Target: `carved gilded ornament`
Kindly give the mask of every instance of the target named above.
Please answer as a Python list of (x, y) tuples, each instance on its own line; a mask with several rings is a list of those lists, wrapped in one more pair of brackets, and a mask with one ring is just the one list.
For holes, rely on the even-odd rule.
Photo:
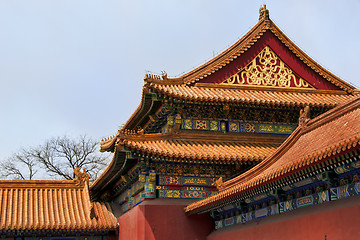
[(220, 84), (232, 85), (233, 84), (245, 85), (260, 86), (276, 87), (281, 88), (302, 88), (315, 89), (301, 78), (295, 76), (291, 69), (287, 67), (283, 61), (267, 46), (246, 66), (246, 67), (237, 73), (232, 76), (228, 78)]

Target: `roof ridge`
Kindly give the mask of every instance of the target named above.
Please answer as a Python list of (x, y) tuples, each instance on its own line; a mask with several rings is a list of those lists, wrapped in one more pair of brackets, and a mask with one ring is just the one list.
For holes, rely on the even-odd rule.
[(360, 96), (356, 96), (355, 98), (351, 100), (328, 111), (312, 119), (306, 124), (306, 128), (303, 129), (304, 133), (311, 131), (328, 122), (334, 121), (336, 119), (354, 110), (360, 106)]
[[(228, 63), (215, 67), (216, 69), (206, 75), (206, 76), (210, 75), (219, 69), (225, 66), (230, 62), (235, 59), (248, 49), (252, 45), (256, 42), (258, 38), (250, 39), (252, 33), (258, 28), (266, 21), (267, 25), (263, 26), (266, 31), (267, 27), (268, 29), (268, 22), (272, 20), (267, 20), (261, 19), (244, 35), (229, 47), (224, 50), (219, 54), (192, 70), (188, 72), (177, 78), (166, 78), (155, 75), (146, 74), (144, 80), (149, 83), (164, 84), (164, 85), (173, 84), (189, 84), (194, 83), (204, 77), (200, 77), (199, 79), (193, 79), (187, 80), (191, 76), (209, 66), (210, 66), (216, 62), (221, 62), (221, 58), (232, 52), (234, 52), (232, 60), (227, 59)], [(234, 54), (239, 51), (235, 51), (237, 46), (248, 39), (248, 45), (245, 50), (239, 53)]]
[(163, 72), (162, 76), (147, 74), (144, 79), (145, 83), (152, 83), (160, 85), (188, 85), (193, 84), (210, 75), (229, 64), (253, 46), (268, 29), (301, 61), (307, 66), (329, 82), (349, 93), (354, 94), (355, 87), (341, 79), (320, 65), (303, 51), (282, 32), (270, 18), (265, 18), (263, 17), (243, 36), (229, 47), (216, 56), (190, 71), (177, 78), (168, 78), (166, 73)]
[(18, 188), (31, 188), (35, 189), (46, 188), (50, 188), (54, 187), (54, 184), (56, 184), (56, 188), (82, 188), (82, 186), (78, 185), (77, 185), (75, 180), (29, 180), (9, 179), (1, 179), (0, 182), (0, 188), (14, 188), (15, 185), (17, 189)]

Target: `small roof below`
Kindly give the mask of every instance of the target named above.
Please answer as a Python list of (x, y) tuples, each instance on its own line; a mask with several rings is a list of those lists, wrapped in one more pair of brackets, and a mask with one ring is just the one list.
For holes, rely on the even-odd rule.
[(65, 230), (63, 231), (71, 230), (80, 231), (87, 230), (93, 232), (115, 230), (119, 227), (117, 221), (107, 204), (96, 202), (90, 202), (89, 192), (87, 184), (82, 182), (77, 179), (72, 180), (0, 180), (0, 232), (8, 231), (12, 231)]

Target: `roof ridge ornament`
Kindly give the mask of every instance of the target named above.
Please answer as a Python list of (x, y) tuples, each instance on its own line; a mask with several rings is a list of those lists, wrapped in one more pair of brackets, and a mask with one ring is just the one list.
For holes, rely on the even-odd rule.
[(262, 20), (269, 20), (269, 11), (270, 10), (266, 9), (266, 4), (264, 4), (264, 5), (260, 7), (259, 12), (259, 21)]
[(85, 168), (83, 168), (83, 172), (82, 173), (79, 167), (77, 167), (74, 169), (74, 173), (76, 177), (75, 179), (74, 177), (74, 180), (77, 186), (83, 186), (85, 183), (88, 187), (89, 183), (89, 174), (87, 173)]
[(305, 108), (300, 110), (299, 122), (299, 126), (306, 126), (307, 124), (310, 120), (310, 108), (307, 104), (307, 106), (305, 106)]
[(166, 71), (161, 71), (161, 76), (162, 80), (167, 80), (168, 79)]
[(217, 179), (213, 185), (215, 185), (219, 192), (220, 191), (224, 189), (224, 183), (222, 177), (218, 178), (220, 179)]

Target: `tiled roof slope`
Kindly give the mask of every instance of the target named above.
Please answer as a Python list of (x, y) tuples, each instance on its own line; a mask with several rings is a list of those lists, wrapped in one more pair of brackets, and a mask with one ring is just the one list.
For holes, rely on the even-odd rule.
[(175, 133), (139, 134), (125, 134), (119, 133), (111, 139), (101, 142), (101, 147), (102, 151), (108, 151), (114, 149), (115, 145), (119, 148), (125, 148), (144, 153), (162, 157), (208, 161), (247, 162), (260, 161), (273, 152), (284, 140), (285, 136), (276, 136), (272, 137), (256, 134), (244, 134), (240, 136), (235, 134), (217, 134), (213, 133), (209, 134), (205, 134), (182, 131)]
[(317, 90), (309, 91), (276, 91), (257, 89), (256, 90), (252, 89), (228, 88), (212, 87), (199, 86), (175, 85), (160, 85), (151, 83), (146, 86), (150, 89), (167, 96), (184, 100), (192, 100), (202, 102), (215, 102), (245, 104), (255, 104), (259, 105), (264, 104), (272, 106), (305, 106), (334, 107), (347, 101), (355, 97), (352, 95), (344, 94), (344, 92), (338, 91), (315, 91)]
[(237, 196), (257, 187), (261, 186), (277, 179), (281, 179), (285, 176), (315, 164), (319, 164), (330, 157), (335, 155), (348, 149), (358, 147), (360, 140), (360, 97), (345, 104), (335, 108), (325, 113), (310, 121), (305, 125), (298, 127), (293, 133), (272, 155), (256, 166), (245, 173), (225, 183), (224, 189), (218, 194), (206, 199), (193, 203), (185, 208), (185, 212), (198, 212), (210, 208), (215, 204), (230, 198)]
[(118, 226), (117, 222), (108, 205), (97, 202), (90, 202), (89, 192), (87, 184), (80, 184), (75, 180), (0, 180), (0, 231), (24, 231), (53, 230), (86, 230), (93, 231), (116, 230)]

